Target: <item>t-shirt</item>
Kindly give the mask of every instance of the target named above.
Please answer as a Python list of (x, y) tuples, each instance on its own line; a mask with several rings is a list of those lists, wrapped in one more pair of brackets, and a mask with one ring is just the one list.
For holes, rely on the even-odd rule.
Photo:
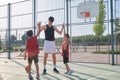
[(26, 44), (28, 55), (28, 57), (32, 57), (35, 56), (39, 53), (39, 47), (37, 39), (37, 36), (33, 36), (35, 37), (31, 37), (31, 38), (27, 40), (27, 46)]
[(62, 44), (62, 51), (61, 55), (65, 58), (65, 57), (69, 58), (69, 45), (66, 46), (66, 50), (64, 50), (64, 47), (66, 43), (64, 41)]

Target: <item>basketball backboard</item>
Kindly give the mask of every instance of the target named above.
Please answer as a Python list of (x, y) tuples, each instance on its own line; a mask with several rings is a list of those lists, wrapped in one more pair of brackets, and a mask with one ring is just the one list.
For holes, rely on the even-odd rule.
[(98, 16), (99, 12), (99, 5), (97, 1), (86, 1), (82, 2), (78, 5), (77, 10), (77, 17), (81, 19), (90, 18), (92, 18)]

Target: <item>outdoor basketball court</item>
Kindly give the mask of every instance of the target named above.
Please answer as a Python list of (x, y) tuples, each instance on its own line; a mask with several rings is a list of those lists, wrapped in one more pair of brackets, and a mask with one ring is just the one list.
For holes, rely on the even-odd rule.
[[(57, 68), (59, 69), (60, 73), (61, 74), (57, 74), (52, 71), (53, 67), (52, 65), (52, 61), (48, 61), (47, 70), (48, 74), (44, 75), (41, 74), (43, 69), (42, 61), (40, 60), (39, 64), (40, 68), (41, 80), (119, 80), (120, 78), (120, 65), (117, 65), (113, 66), (109, 64), (100, 64), (84, 63), (73, 63), (75, 62), (70, 63), (71, 68), (74, 70), (74, 73), (71, 75), (64, 74), (65, 70), (64, 64), (61, 62), (57, 62)], [(0, 73), (1, 71), (0, 75), (1, 79), (0, 80), (27, 80), (28, 78), (27, 79), (27, 74), (24, 69), (24, 68), (27, 64), (27, 61), (25, 61), (22, 59), (12, 59), (10, 60), (2, 58), (0, 60)], [(35, 69), (33, 65), (32, 75), (33, 73), (34, 79), (35, 77)], [(34, 80), (36, 80), (35, 78)]]
[[(27, 59), (26, 62), (23, 58), (24, 54), (20, 54), (21, 49), (24, 49), (26, 38), (27, 40), (26, 31), (30, 30), (30, 29), (34, 31), (34, 35), (35, 34), (37, 33), (35, 32), (37, 28), (36, 24), (40, 21), (42, 25), (46, 25), (48, 20), (49, 15), (50, 16), (54, 16), (55, 20), (54, 25), (60, 29), (62, 25), (62, 23), (65, 23), (66, 28), (66, 32), (69, 33), (70, 37), (70, 49), (71, 53), (70, 58), (70, 66), (73, 71), (74, 69), (74, 73), (71, 75), (64, 74), (66, 71), (64, 63), (63, 65), (61, 54), (60, 55), (61, 50), (61, 46), (63, 35), (64, 34), (61, 35), (55, 34), (57, 50), (57, 67), (61, 74), (57, 74), (53, 72), (53, 66), (51, 56), (50, 54), (48, 58), (47, 69), (48, 74), (44, 75), (41, 74), (43, 70), (43, 58), (44, 56), (43, 49), (40, 49), (39, 61), (40, 71), (41, 80), (120, 80), (120, 53), (116, 54), (108, 52), (107, 51), (120, 50), (120, 38), (117, 37), (113, 35), (113, 31), (116, 26), (114, 24), (114, 19), (116, 19), (119, 14), (118, 12), (117, 14), (117, 8), (116, 6), (120, 4), (115, 2), (119, 1), (117, 0), (106, 0), (102, 1), (86, 0), (21, 0), (17, 2), (17, 0), (14, 2), (8, 3), (4, 5), (0, 5), (0, 13), (1, 11), (0, 18), (0, 80), (26, 80), (28, 79), (28, 75), (25, 71), (24, 69), (27, 64)], [(97, 24), (101, 24), (101, 22), (103, 22), (103, 23), (106, 27), (102, 35), (99, 36), (103, 38), (96, 38), (96, 35), (93, 29), (94, 25)], [(98, 17), (100, 11), (98, 10), (101, 10), (99, 6), (102, 2), (103, 7), (104, 7), (101, 12), (106, 14), (102, 14), (103, 17), (106, 17), (99, 23), (95, 23), (98, 22), (96, 17)], [(41, 32), (38, 41), (41, 48), (44, 46), (44, 32)], [(36, 67), (32, 66), (32, 75), (34, 76), (34, 80), (37, 80), (35, 79), (36, 73), (35, 68)], [(107, 52), (108, 53), (103, 54), (99, 51), (103, 52)], [(111, 10), (113, 9), (111, 7), (115, 8), (115, 10)], [(115, 42), (113, 39), (114, 37), (116, 40)], [(96, 54), (92, 53), (94, 52), (98, 52)], [(115, 32), (118, 34), (119, 31)], [(112, 41), (111, 39), (112, 36)], [(113, 43), (116, 42), (115, 44)]]

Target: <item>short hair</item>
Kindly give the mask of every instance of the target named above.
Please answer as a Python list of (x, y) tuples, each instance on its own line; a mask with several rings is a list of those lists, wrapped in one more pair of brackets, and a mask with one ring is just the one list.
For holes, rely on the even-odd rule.
[(69, 40), (69, 34), (64, 34), (64, 36), (66, 36)]
[(54, 22), (54, 17), (50, 16), (49, 19), (50, 22)]
[(33, 31), (32, 30), (28, 30), (30, 31), (27, 31), (27, 35), (30, 37), (34, 36), (33, 35)]

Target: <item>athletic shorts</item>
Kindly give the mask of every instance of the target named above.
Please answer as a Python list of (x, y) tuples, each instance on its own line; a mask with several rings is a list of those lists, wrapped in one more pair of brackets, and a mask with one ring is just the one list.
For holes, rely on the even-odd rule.
[(33, 59), (34, 61), (34, 63), (38, 63), (38, 53), (37, 55), (32, 57), (28, 57), (28, 63), (32, 63)]
[(63, 63), (65, 64), (69, 62), (69, 58), (67, 57), (63, 57)]
[(56, 48), (55, 41), (51, 41), (45, 40), (44, 43), (44, 53), (56, 53)]

